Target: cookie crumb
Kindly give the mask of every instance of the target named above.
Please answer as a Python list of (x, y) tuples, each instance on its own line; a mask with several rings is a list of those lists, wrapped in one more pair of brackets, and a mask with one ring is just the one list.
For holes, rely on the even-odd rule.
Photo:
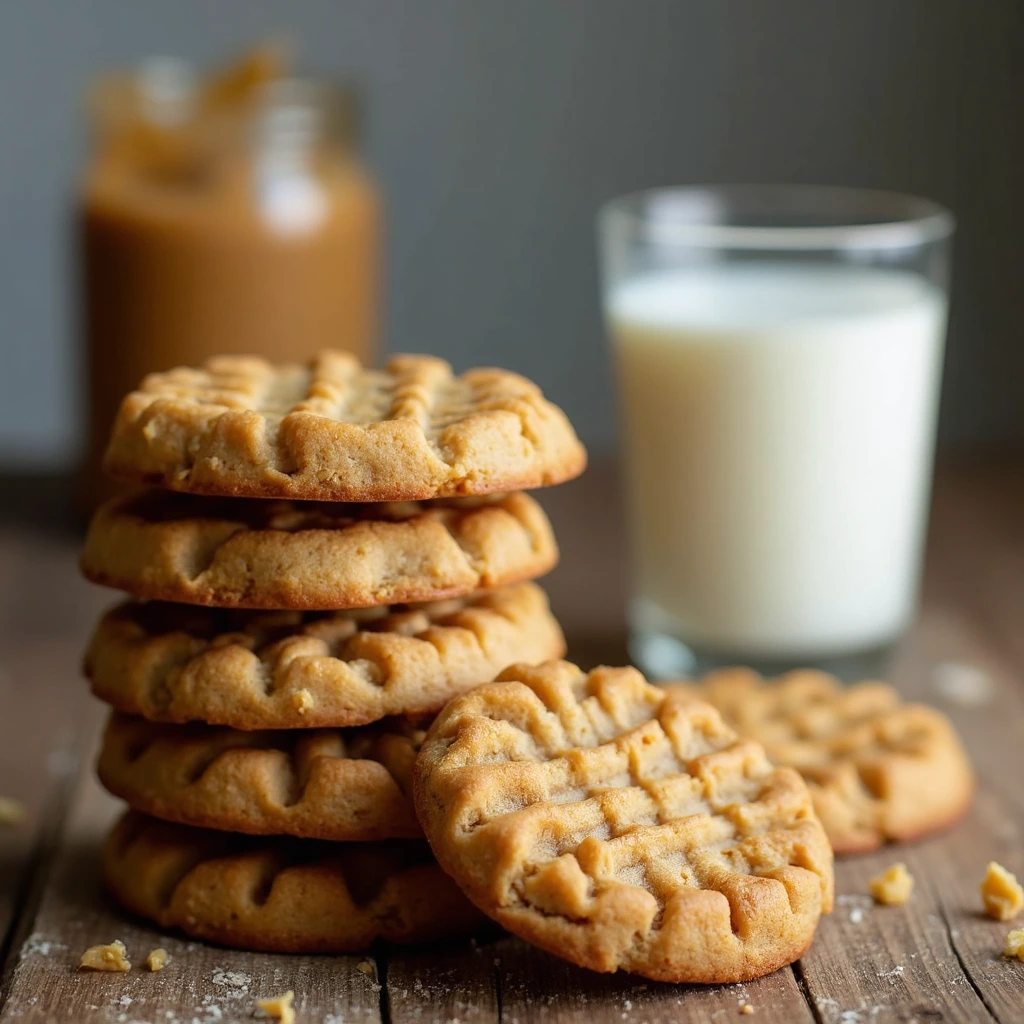
[(1024, 907), (1024, 889), (1013, 874), (995, 861), (988, 863), (986, 874), (980, 885), (981, 896), (986, 914), (996, 920), (1005, 921), (1012, 920)]
[(24, 820), (25, 814), (24, 806), (19, 802), (11, 798), (5, 797), (0, 797), (0, 825), (15, 826), (19, 824)]
[(124, 943), (118, 940), (106, 945), (98, 945), (90, 947), (82, 954), (80, 962), (80, 969), (99, 971), (126, 972), (130, 970), (131, 966)]
[(311, 692), (304, 688), (297, 691), (293, 696), (293, 703), (297, 711), (300, 715), (304, 715), (308, 710), (313, 709), (314, 703)]
[(357, 964), (357, 970), (367, 975), (375, 975), (375, 970), (374, 965), (368, 961), (364, 960)]
[(903, 862), (897, 862), (882, 873), (869, 881), (869, 889), (877, 902), (887, 905), (902, 905), (910, 899), (913, 890), (914, 880)]
[(752, 1015), (755, 1011), (753, 1006), (748, 1003), (744, 1003), (741, 1007), (739, 1012), (743, 1015)]
[(290, 990), (281, 995), (267, 999), (258, 1000), (257, 1005), (267, 1016), (277, 1019), (282, 1024), (295, 1024), (295, 1012), (293, 1006), (294, 992)]
[(162, 948), (158, 948), (151, 951), (146, 958), (146, 965), (151, 972), (161, 971), (171, 959), (166, 950)]
[(1016, 929), (1008, 933), (1005, 941), (1004, 956), (1013, 958), (1015, 956), (1024, 963), (1024, 929)]

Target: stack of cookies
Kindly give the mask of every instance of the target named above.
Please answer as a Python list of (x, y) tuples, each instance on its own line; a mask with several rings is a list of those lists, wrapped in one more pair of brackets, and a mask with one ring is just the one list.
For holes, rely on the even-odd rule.
[(563, 636), (535, 579), (554, 566), (558, 553), (547, 517), (524, 489), (565, 481), (583, 471), (586, 455), (566, 418), (531, 382), (501, 370), (475, 370), (456, 377), (442, 360), (410, 356), (393, 359), (385, 371), (367, 370), (348, 354), (330, 352), (308, 366), (273, 366), (257, 358), (226, 358), (149, 377), (122, 404), (105, 461), (110, 475), (148, 487), (107, 503), (93, 518), (80, 563), (87, 578), (132, 595), (102, 618), (85, 659), (94, 693), (113, 707), (99, 762), (100, 780), (133, 808), (116, 826), (105, 849), (105, 876), (114, 895), (132, 911), (195, 936), (255, 950), (348, 952), (376, 940), (421, 941), (472, 929), (479, 913), (433, 859), (412, 806), (412, 768), (427, 725), (446, 702), (516, 662), (538, 663), (564, 654)]

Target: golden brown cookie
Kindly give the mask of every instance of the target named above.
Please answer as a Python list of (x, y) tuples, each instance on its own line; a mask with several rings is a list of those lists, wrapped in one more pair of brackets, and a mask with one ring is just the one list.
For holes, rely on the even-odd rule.
[(564, 654), (564, 639), (540, 586), (522, 582), (478, 595), (415, 607), (376, 608), (335, 613), (251, 612), (211, 609), (161, 603), (126, 602), (109, 611), (99, 623), (85, 658), (85, 669), (96, 695), (120, 711), (163, 722), (199, 721), (243, 730), (342, 727), (366, 724), (395, 714), (418, 715), (435, 712), (453, 696), (494, 676), (514, 660), (539, 661)]
[(356, 505), (206, 498), (153, 490), (108, 502), (95, 513), (81, 557), (82, 572), (91, 580), (148, 599), (237, 608), (340, 609), (443, 599), (538, 576), (554, 567), (558, 553), (549, 522), (537, 502), (524, 494), (423, 504), (414, 502)]
[(447, 704), (429, 731), (414, 768), (414, 791), (418, 815), (437, 858), (471, 900), (508, 930), (568, 960), (598, 971), (624, 970), (671, 982), (734, 982), (759, 977), (795, 960), (808, 948), (821, 913), (832, 908), (832, 854), (802, 779), (795, 770), (771, 766), (759, 744), (739, 739), (710, 706), (647, 684), (635, 669), (600, 668), (587, 675), (565, 661), (533, 667), (520, 665)]
[(192, 936), (247, 950), (304, 953), (348, 952), (365, 949), (377, 939), (401, 943), (430, 941), (471, 932), (484, 920), (433, 861), (426, 843), (414, 839), (374, 843), (324, 843), (311, 840), (253, 838), (160, 822), (131, 811), (119, 821), (106, 842), (102, 864), (105, 883), (117, 900), (132, 912), (155, 921), (160, 928), (178, 928)]
[(390, 719), (386, 723), (349, 730), (307, 730), (247, 732), (199, 725), (166, 725), (115, 713), (108, 722), (98, 763), (98, 776), (107, 789), (138, 811), (172, 822), (249, 834), (280, 835), (339, 841), (361, 841), (422, 836), (412, 805), (411, 786), (412, 765), (424, 733), (407, 719)]
[(873, 850), (888, 841), (908, 841), (948, 827), (968, 810), (973, 796), (974, 779), (969, 760), (951, 723), (942, 713), (928, 706), (902, 703), (896, 689), (879, 682), (866, 682), (846, 687), (833, 677), (816, 671), (795, 671), (771, 683), (749, 669), (718, 670), (687, 690), (718, 708), (727, 722), (741, 734), (762, 743), (774, 762), (799, 769), (809, 785), (816, 809), (837, 855)]
[(261, 358), (224, 356), (209, 360), (202, 369), (180, 368), (146, 377), (121, 406), (106, 455), (105, 470), (118, 477), (203, 494), (361, 502), (421, 499), (516, 490), (558, 483), (581, 473), (587, 457), (564, 413), (545, 399), (537, 386), (514, 373), (495, 369), (476, 369), (455, 377), (446, 361), (426, 356), (396, 356), (383, 371), (366, 369), (350, 354), (327, 350), (309, 365), (273, 365)]

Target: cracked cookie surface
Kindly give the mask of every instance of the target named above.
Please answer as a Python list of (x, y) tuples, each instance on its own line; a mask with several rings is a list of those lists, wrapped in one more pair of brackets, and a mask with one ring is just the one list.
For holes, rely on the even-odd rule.
[(414, 839), (369, 843), (328, 843), (305, 840), (241, 836), (161, 822), (131, 811), (117, 822), (105, 845), (101, 865), (106, 886), (125, 908), (166, 928), (177, 928), (197, 938), (252, 951), (303, 953), (336, 953), (363, 950), (379, 939), (400, 943), (422, 942), (471, 933), (484, 920), (434, 862), (426, 843)]
[(957, 733), (946, 716), (930, 706), (903, 703), (896, 689), (881, 682), (867, 682), (846, 686), (830, 675), (811, 670), (796, 671), (770, 682), (749, 669), (721, 669), (685, 689), (718, 708), (727, 722), (741, 734), (762, 743), (774, 762), (796, 768), (806, 779), (818, 814), (837, 854), (864, 853), (888, 842), (909, 841), (950, 826), (968, 810), (974, 793), (974, 773)]
[(558, 554), (550, 524), (540, 506), (526, 494), (425, 503), (344, 504), (206, 498), (152, 490), (109, 501), (93, 516), (81, 557), (81, 569), (88, 579), (148, 599), (237, 608), (342, 609), (443, 599), (542, 575), (556, 565)]
[(437, 711), (453, 696), (495, 675), (517, 660), (541, 661), (564, 654), (564, 638), (543, 590), (534, 583), (519, 583), (477, 595), (424, 605), (323, 613), (234, 611), (163, 603), (128, 601), (108, 611), (99, 623), (84, 661), (94, 694), (118, 710), (164, 723), (197, 721), (240, 729), (301, 729), (363, 725), (393, 715), (420, 715)]
[(96, 771), (105, 787), (134, 809), (159, 819), (208, 828), (259, 835), (281, 835), (337, 841), (362, 841), (423, 836), (412, 805), (411, 786), (412, 766), (424, 732), (407, 719), (391, 719), (379, 725), (346, 730), (300, 730), (246, 732), (202, 725), (163, 725), (115, 712), (106, 728)]
[(598, 669), (588, 674), (563, 661), (536, 666), (513, 665), (495, 681), (452, 700), (432, 724), (414, 767), (414, 791), (418, 815), (438, 860), (475, 904), (511, 932), (577, 964), (601, 971), (625, 970), (663, 981), (724, 983), (756, 978), (797, 959), (811, 942), (820, 914), (832, 908), (832, 854), (802, 778), (792, 768), (774, 768), (756, 742), (739, 739), (713, 708), (690, 697), (649, 685), (635, 669)]
[(222, 356), (209, 360), (201, 369), (181, 368), (150, 375), (121, 403), (105, 458), (105, 470), (119, 478), (205, 494), (339, 501), (392, 501), (511, 491), (558, 483), (582, 473), (587, 457), (565, 415), (533, 383), (513, 373), (496, 369), (474, 369), (456, 377), (447, 362), (430, 356), (397, 356), (381, 371), (363, 368), (351, 354), (326, 350), (309, 365), (274, 365), (258, 357)]

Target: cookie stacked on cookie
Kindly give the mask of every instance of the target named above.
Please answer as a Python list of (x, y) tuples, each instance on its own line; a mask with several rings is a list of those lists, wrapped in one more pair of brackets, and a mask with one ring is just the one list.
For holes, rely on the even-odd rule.
[(309, 366), (273, 366), (257, 358), (218, 358), (203, 367), (152, 375), (122, 403), (105, 464), (115, 478), (152, 486), (106, 504), (94, 516), (80, 562), (87, 578), (132, 595), (102, 618), (85, 659), (94, 693), (113, 707), (98, 766), (102, 782), (132, 808), (111, 834), (104, 860), (108, 884), (123, 905), (168, 927), (247, 949), (345, 952), (376, 940), (419, 941), (468, 930), (478, 913), (433, 860), (412, 808), (411, 770), (428, 722), (448, 701), (515, 662), (540, 662), (564, 654), (563, 636), (535, 579), (554, 566), (558, 551), (545, 513), (522, 489), (557, 483), (581, 473), (586, 456), (566, 418), (533, 384), (509, 372), (476, 369), (457, 377), (441, 359), (396, 357), (383, 372), (365, 369), (348, 354), (328, 352)]

